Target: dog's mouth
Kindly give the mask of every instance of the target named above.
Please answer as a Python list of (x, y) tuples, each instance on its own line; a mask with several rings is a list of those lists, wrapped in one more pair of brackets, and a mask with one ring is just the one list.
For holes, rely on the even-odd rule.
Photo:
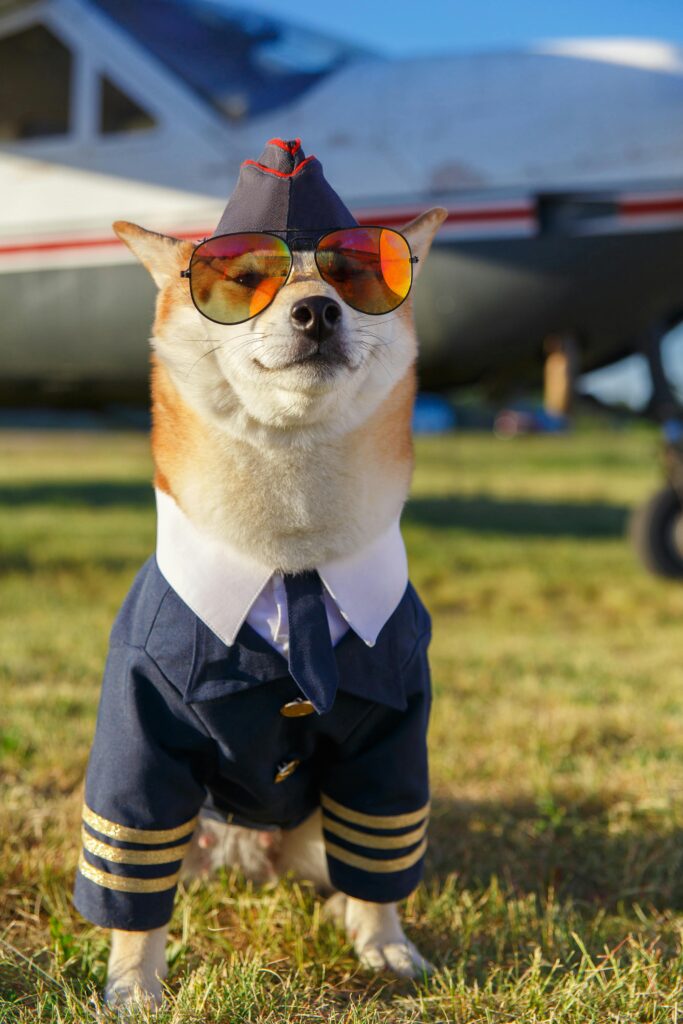
[(332, 375), (342, 368), (351, 369), (351, 364), (346, 354), (338, 349), (332, 350), (322, 350), (318, 348), (308, 353), (302, 353), (286, 361), (269, 367), (256, 357), (252, 360), (260, 370), (271, 373), (300, 368), (313, 370), (318, 376), (328, 376)]

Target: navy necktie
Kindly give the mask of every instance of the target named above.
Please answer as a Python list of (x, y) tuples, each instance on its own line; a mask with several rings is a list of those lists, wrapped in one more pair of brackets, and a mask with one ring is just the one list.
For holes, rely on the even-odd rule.
[(333, 707), (338, 684), (338, 671), (324, 603), (322, 583), (316, 570), (294, 574), (284, 574), (284, 581), (287, 598), (289, 626), (289, 670), (299, 687), (320, 715), (327, 712)]

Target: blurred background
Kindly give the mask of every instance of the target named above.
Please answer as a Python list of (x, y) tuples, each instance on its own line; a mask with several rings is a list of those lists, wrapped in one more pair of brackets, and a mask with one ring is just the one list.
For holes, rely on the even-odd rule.
[(421, 387), (415, 422), (417, 431), (493, 429), (499, 437), (566, 430), (576, 402), (664, 424), (669, 486), (639, 527), (641, 553), (652, 569), (683, 575), (677, 494), (680, 388), (683, 384), (683, 85), (683, 12), (675, 0), (558, 4), (529, 0), (521, 4), (432, 2), (424, 16), (388, 2), (321, 5), (305, 0), (287, 9), (269, 0), (239, 5), (217, 0), (0, 0), (0, 303), (0, 398), (5, 422), (48, 422), (35, 409), (95, 409), (122, 420), (144, 422), (153, 285), (110, 231), (113, 219), (129, 219), (165, 233), (193, 239), (212, 233), (243, 159), (258, 157), (266, 138), (300, 136), (361, 222), (399, 226), (430, 205), (445, 205), (450, 213), (416, 293)]
[[(68, 900), (77, 858), (82, 783), (111, 623), (140, 565), (154, 548), (155, 521), (148, 433), (148, 339), (155, 298), (152, 282), (110, 231), (115, 218), (192, 240), (212, 233), (244, 159), (258, 157), (267, 138), (301, 138), (360, 221), (400, 226), (431, 205), (445, 205), (449, 215), (416, 287), (421, 390), (416, 409), (416, 475), (402, 522), (414, 581), (432, 614), (435, 713), (430, 734), (433, 806), (427, 885), (405, 909), (410, 934), (443, 972), (423, 1000), (385, 979), (372, 989), (308, 891), (283, 883), (258, 896), (236, 878), (214, 880), (197, 898), (181, 893), (172, 926), (171, 991), (181, 1020), (354, 1021), (356, 997), (368, 1024), (447, 1020), (676, 1020), (683, 973), (683, 661), (680, 641), (683, 602), (683, 7), (679, 0), (431, 0), (427, 3), (187, 0), (0, 0), (0, 788), (0, 1017), (19, 1023), (88, 1020), (105, 972), (106, 936), (80, 921)], [(208, 974), (191, 975), (201, 955)]]

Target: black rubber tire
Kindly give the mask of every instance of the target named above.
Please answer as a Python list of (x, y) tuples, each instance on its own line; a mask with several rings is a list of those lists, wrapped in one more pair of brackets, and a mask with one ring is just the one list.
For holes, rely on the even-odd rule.
[(683, 531), (679, 522), (683, 516), (683, 507), (679, 494), (668, 485), (655, 493), (642, 507), (634, 512), (631, 522), (631, 537), (638, 555), (645, 568), (653, 574), (670, 579), (683, 579), (683, 545), (679, 542)]

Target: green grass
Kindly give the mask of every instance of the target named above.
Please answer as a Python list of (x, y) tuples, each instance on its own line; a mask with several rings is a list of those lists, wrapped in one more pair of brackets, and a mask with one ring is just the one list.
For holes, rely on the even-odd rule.
[[(665, 1022), (683, 1020), (683, 587), (649, 578), (639, 567), (624, 536), (630, 509), (657, 484), (656, 436), (646, 430), (610, 433), (587, 430), (566, 438), (530, 438), (508, 443), (478, 435), (420, 441), (415, 482), (404, 523), (414, 579), (433, 615), (434, 712), (430, 738), (434, 807), (426, 883), (403, 909), (408, 931), (441, 971), (424, 986), (365, 976), (307, 887), (287, 882), (258, 891), (235, 876), (179, 894), (171, 932), (170, 1002), (159, 1021), (338, 1022)], [(0, 1022), (63, 1022), (92, 1020), (105, 972), (107, 937), (75, 914), (69, 896), (77, 856), (81, 789), (110, 624), (134, 574), (153, 545), (154, 525), (147, 438), (133, 434), (0, 434), (0, 684), (3, 688), (0, 721)]]

